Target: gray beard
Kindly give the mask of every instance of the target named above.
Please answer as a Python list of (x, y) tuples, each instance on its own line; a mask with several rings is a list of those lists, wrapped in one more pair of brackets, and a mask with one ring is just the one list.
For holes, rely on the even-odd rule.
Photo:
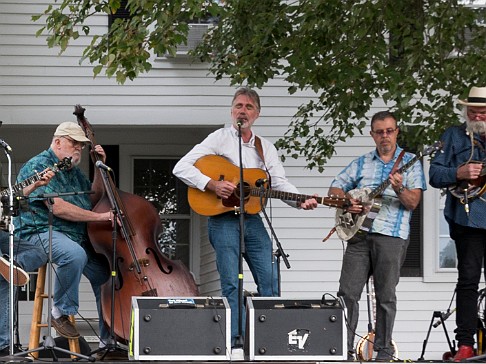
[(474, 133), (482, 134), (486, 134), (486, 121), (473, 121), (467, 120), (467, 126), (468, 130), (470, 130)]

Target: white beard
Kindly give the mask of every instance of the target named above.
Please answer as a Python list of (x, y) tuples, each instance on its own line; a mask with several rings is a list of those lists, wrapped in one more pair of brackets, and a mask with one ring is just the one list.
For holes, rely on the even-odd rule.
[(470, 129), (473, 133), (484, 134), (482, 135), (486, 134), (486, 121), (473, 121), (467, 120), (467, 127), (469, 131)]

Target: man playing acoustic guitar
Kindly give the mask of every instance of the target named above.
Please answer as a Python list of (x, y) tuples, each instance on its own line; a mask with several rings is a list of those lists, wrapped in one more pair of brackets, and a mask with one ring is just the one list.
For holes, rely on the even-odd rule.
[(454, 357), (456, 363), (475, 355), (473, 349), (478, 317), (477, 307), (478, 297), (478, 287), (486, 254), (486, 201), (483, 195), (486, 186), (484, 181), (486, 156), (485, 146), (486, 132), (486, 87), (472, 87), (467, 100), (459, 100), (458, 103), (465, 106), (463, 110), (465, 123), (448, 128), (444, 133), (441, 139), (444, 146), (443, 153), (438, 153), (431, 163), (429, 184), (434, 187), (447, 189), (447, 196), (444, 212), (445, 218), (449, 224), (450, 236), (455, 242), (457, 254), (458, 281), (456, 287), (457, 300), (456, 323), (456, 339), (459, 349)]
[[(234, 195), (237, 185), (229, 180), (213, 179), (193, 165), (203, 157), (213, 155), (225, 157), (234, 165), (239, 166), (239, 126), (241, 126), (243, 168), (264, 169), (273, 189), (294, 193), (298, 193), (298, 189), (288, 181), (274, 145), (268, 141), (255, 135), (251, 128), (260, 114), (260, 98), (254, 90), (244, 87), (237, 90), (232, 101), (231, 112), (232, 126), (220, 129), (211, 134), (181, 159), (174, 168), (173, 173), (190, 187), (203, 191), (209, 190), (224, 201)], [(214, 216), (210, 216), (208, 222), (209, 239), (216, 253), (217, 268), (220, 275), (222, 292), (223, 296), (227, 297), (231, 310), (231, 326), (232, 346), (237, 345), (239, 314), (238, 295), (239, 277), (239, 216), (232, 211)], [(260, 216), (261, 215), (245, 213), (245, 249), (244, 257), (251, 271), (261, 297), (276, 296), (276, 290), (274, 286), (272, 248), (272, 243)], [(312, 197), (305, 201), (287, 204), (304, 209), (314, 209), (318, 202)], [(223, 176), (228, 172), (221, 167), (220, 175)]]
[(400, 270), (405, 258), (409, 242), (410, 220), (412, 212), (420, 202), (422, 191), (426, 189), (424, 174), (420, 162), (413, 163), (409, 169), (401, 173), (397, 171), (402, 164), (406, 164), (415, 158), (413, 154), (404, 152), (397, 144), (397, 137), (399, 130), (395, 116), (389, 110), (375, 113), (371, 121), (371, 135), (376, 145), (376, 149), (352, 161), (332, 182), (328, 195), (342, 197), (346, 195), (352, 198), (353, 205), (346, 210), (356, 216), (370, 213), (367, 209), (363, 210), (365, 203), (352, 192), (375, 188), (381, 185), (385, 187), (382, 193), (382, 204), (368, 232), (360, 232), (349, 238), (343, 260), (338, 295), (344, 298), (347, 309), (348, 331), (348, 351), (354, 348), (354, 337), (358, 322), (359, 302), (364, 287), (370, 275), (373, 275), (376, 297), (376, 323), (374, 347), (377, 361), (387, 361), (395, 359), (392, 341), (392, 334), (396, 312), (396, 289), (400, 276)]

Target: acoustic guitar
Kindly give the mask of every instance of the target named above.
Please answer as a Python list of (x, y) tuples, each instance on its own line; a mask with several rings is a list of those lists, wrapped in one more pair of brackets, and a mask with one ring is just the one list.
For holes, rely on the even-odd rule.
[[(238, 166), (236, 166), (223, 157), (214, 155), (203, 156), (194, 165), (204, 174), (214, 180), (221, 180), (229, 181), (237, 186), (233, 194), (227, 199), (222, 199), (213, 192), (208, 190), (202, 191), (196, 188), (189, 187), (188, 194), (188, 198), (190, 206), (196, 213), (206, 216), (213, 216), (232, 211), (240, 213), (240, 171)], [(350, 206), (349, 199), (333, 197), (321, 197), (280, 191), (269, 188), (265, 171), (257, 168), (246, 168), (243, 170), (244, 202), (245, 200), (244, 212), (250, 214), (257, 214), (265, 205), (268, 198), (275, 198), (290, 201), (297, 201), (302, 202), (311, 198), (315, 198), (317, 202), (323, 205), (344, 209)]]

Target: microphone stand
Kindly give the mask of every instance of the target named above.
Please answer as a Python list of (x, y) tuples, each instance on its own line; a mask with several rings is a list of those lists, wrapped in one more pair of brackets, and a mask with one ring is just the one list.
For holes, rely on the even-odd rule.
[[(443, 359), (445, 355), (450, 353), (450, 357), (453, 357), (456, 353), (454, 339), (451, 343), (445, 324), (445, 320), (447, 320), (456, 309), (450, 310), (450, 305), (445, 314), (440, 311), (434, 311), (432, 316), (426, 337), (423, 343), (421, 355), (416, 361), (424, 361), (424, 356), (432, 328), (436, 328), (441, 325), (442, 325), (444, 332), (449, 348), (450, 352), (443, 355)], [(456, 293), (455, 289), (451, 301), (451, 305)], [(437, 317), (439, 319), (434, 323), (434, 322)]]
[(280, 256), (283, 260), (287, 269), (291, 268), (290, 264), (288, 260), (288, 254), (285, 253), (279, 240), (274, 230), (270, 220), (266, 212), (265, 205), (263, 198), (265, 197), (265, 186), (262, 184), (259, 191), (261, 210), (266, 220), (268, 226), (271, 232), (272, 236), (275, 240), (277, 248), (275, 252), (276, 262), (277, 266), (278, 288), (277, 286), (278, 296), (282, 295), (281, 294), (281, 286), (280, 265)]
[(239, 191), (240, 196), (239, 211), (240, 235), (239, 233), (240, 241), (239, 247), (240, 251), (238, 268), (239, 266), (238, 283), (238, 333), (235, 344), (235, 347), (242, 348), (244, 343), (243, 332), (243, 312), (242, 312), (244, 303), (243, 282), (243, 256), (246, 250), (244, 241), (245, 219), (244, 212), (245, 214), (244, 176), (243, 169), (242, 144), (241, 121), (238, 120), (237, 124), (238, 126), (239, 156), (239, 172), (240, 176)]
[[(98, 161), (95, 165), (98, 167), (102, 176), (106, 194), (110, 202), (111, 210), (113, 214), (113, 218), (112, 225), (113, 223), (112, 238), (112, 261), (111, 284), (111, 303), (110, 301), (111, 309), (110, 318), (111, 322), (110, 329), (110, 337), (108, 342), (103, 343), (106, 345), (91, 352), (90, 355), (91, 355), (105, 351), (99, 360), (104, 360), (106, 356), (109, 352), (113, 352), (118, 349), (123, 350), (117, 343), (114, 331), (115, 313), (115, 289), (118, 269), (117, 268), (117, 242), (118, 220), (118, 216), (122, 216), (120, 209), (115, 197), (112, 189), (107, 187), (111, 184), (107, 172), (111, 170)], [(136, 267), (137, 273), (141, 269), (139, 263)], [(123, 351), (127, 351), (124, 348)]]
[[(22, 356), (25, 353), (18, 353), (19, 357), (14, 355), (14, 306), (15, 302), (14, 279), (14, 269), (13, 271), (14, 263), (14, 227), (11, 217), (9, 220), (9, 255), (10, 259), (9, 264), (9, 316), (10, 338), (9, 355), (5, 357), (2, 357), (0, 361), (9, 363), (18, 362), (29, 362), (34, 361), (30, 358)], [(9, 207), (9, 212), (10, 216), (13, 216), (13, 198), (14, 194), (11, 181), (12, 173), (12, 164), (10, 154), (10, 148), (6, 143), (2, 143), (8, 162), (8, 173)]]
[(15, 354), (18, 355), (23, 355), (44, 350), (50, 350), (51, 352), (53, 361), (57, 362), (58, 359), (54, 351), (57, 351), (74, 356), (78, 357), (78, 359), (85, 359), (91, 362), (95, 362), (95, 358), (78, 353), (73, 352), (63, 348), (56, 346), (56, 343), (54, 339), (51, 335), (52, 323), (52, 301), (53, 297), (52, 286), (52, 272), (53, 268), (52, 253), (53, 219), (53, 210), (54, 198), (57, 197), (82, 194), (90, 194), (94, 192), (90, 191), (82, 191), (80, 192), (52, 193), (41, 194), (36, 196), (28, 197), (26, 198), (42, 198), (47, 201), (48, 211), (49, 239), (48, 264), (49, 265), (47, 270), (48, 276), (47, 280), (48, 284), (47, 303), (48, 301), (47, 318), (47, 335), (45, 338), (42, 346), (23, 352)]

